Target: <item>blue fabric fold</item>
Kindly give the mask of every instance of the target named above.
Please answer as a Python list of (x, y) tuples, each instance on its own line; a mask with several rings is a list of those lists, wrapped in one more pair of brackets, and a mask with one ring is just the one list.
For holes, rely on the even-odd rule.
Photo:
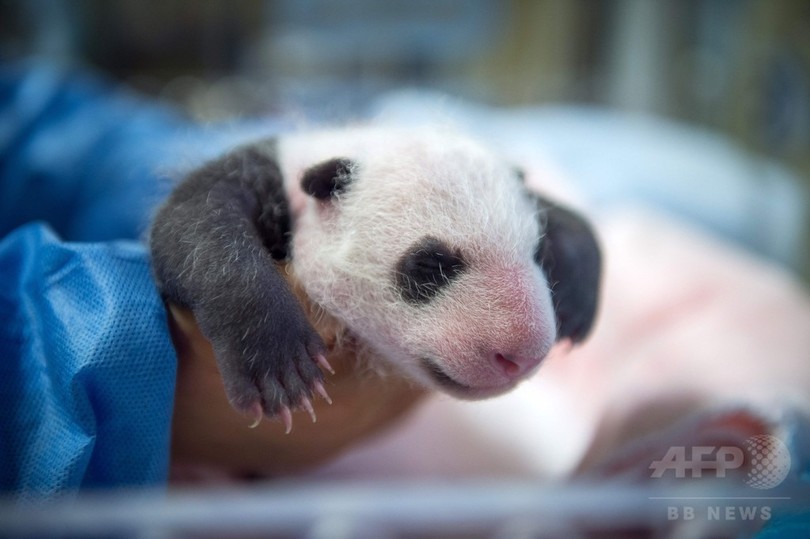
[(164, 482), (167, 476), (176, 358), (168, 333), (164, 307), (151, 278), (147, 254), (140, 243), (125, 241), (102, 243), (64, 243), (42, 222), (22, 226), (0, 242), (0, 341), (3, 350), (0, 362), (0, 485), (4, 491), (25, 496), (48, 495), (81, 488), (158, 485)]
[(136, 96), (93, 76), (34, 63), (0, 66), (0, 492), (28, 498), (100, 487), (146, 486), (166, 483), (176, 358), (168, 333), (164, 307), (152, 281), (146, 248), (133, 240), (145, 231), (152, 209), (173, 185), (161, 175), (164, 165), (177, 159), (178, 139), (186, 143), (188, 159), (196, 146), (182, 136), (196, 130), (174, 111)]
[(0, 66), (0, 491), (25, 497), (70, 492), (85, 488), (157, 485), (166, 482), (176, 360), (166, 324), (164, 308), (152, 281), (145, 247), (133, 240), (144, 235), (155, 206), (168, 194), (174, 182), (186, 170), (240, 142), (279, 131), (279, 123), (265, 120), (202, 129), (157, 101), (144, 99), (93, 75), (34, 62)]

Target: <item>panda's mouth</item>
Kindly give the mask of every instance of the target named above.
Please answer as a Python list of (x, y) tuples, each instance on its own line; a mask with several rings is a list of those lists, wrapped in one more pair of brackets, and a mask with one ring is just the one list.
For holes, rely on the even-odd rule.
[(457, 392), (467, 392), (473, 389), (471, 387), (460, 383), (459, 383), (442, 370), (433, 360), (426, 358), (420, 358), (423, 366), (437, 384), (448, 391)]
[(449, 393), (459, 396), (473, 399), (486, 397), (501, 393), (511, 388), (515, 384), (507, 384), (489, 387), (476, 387), (463, 384), (457, 381), (449, 375), (433, 360), (424, 357), (419, 359), (424, 368), (431, 377), (441, 388)]

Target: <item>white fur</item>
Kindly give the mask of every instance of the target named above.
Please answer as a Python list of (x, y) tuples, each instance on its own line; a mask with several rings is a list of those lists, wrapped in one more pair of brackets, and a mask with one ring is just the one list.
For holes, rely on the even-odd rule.
[[(480, 397), (503, 393), (516, 383), (497, 369), (489, 358), (495, 353), (540, 359), (545, 356), (556, 338), (553, 312), (546, 280), (533, 258), (540, 232), (534, 205), (508, 163), (475, 142), (445, 129), (401, 129), (361, 127), (289, 136), (279, 142), (278, 155), (294, 215), (293, 270), (312, 299), (382, 357), (426, 385), (434, 384), (418, 360), (427, 357), (437, 362), (452, 379), (475, 390), (464, 396)], [(414, 306), (402, 300), (395, 286), (394, 267), (408, 248), (427, 235), (434, 236), (461, 252), (469, 267), (442, 295), (427, 304)], [(346, 157), (356, 163), (350, 187), (335, 200), (320, 202), (301, 193), (300, 182), (305, 169), (334, 157)]]

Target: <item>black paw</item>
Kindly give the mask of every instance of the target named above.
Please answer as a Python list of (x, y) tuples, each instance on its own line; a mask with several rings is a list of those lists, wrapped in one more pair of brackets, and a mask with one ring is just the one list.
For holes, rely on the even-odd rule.
[(315, 393), (332, 403), (324, 388), (322, 368), (333, 372), (325, 357), (325, 347), (322, 340), (306, 320), (291, 320), (289, 316), (284, 320), (273, 320), (268, 316), (262, 316), (258, 322), (248, 323), (240, 317), (239, 323), (229, 324), (232, 330), (212, 340), (228, 400), (234, 408), (249, 415), (253, 422), (251, 427), (257, 426), (264, 416), (279, 419), (289, 434), (292, 427), (292, 411), (298, 409), (308, 411), (314, 423), (316, 419), (312, 403)]

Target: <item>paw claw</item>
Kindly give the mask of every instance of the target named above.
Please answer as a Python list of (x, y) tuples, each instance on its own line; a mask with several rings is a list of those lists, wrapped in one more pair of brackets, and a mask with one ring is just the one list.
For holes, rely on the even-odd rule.
[(328, 404), (332, 405), (332, 400), (326, 391), (324, 387), (321, 382), (316, 381), (312, 384), (317, 393), (326, 400)]
[(301, 400), (301, 404), (306, 411), (307, 411), (311, 418), (313, 423), (316, 423), (317, 419), (313, 406), (310, 400), (305, 396)]
[(252, 422), (247, 426), (252, 429), (257, 427), (261, 422), (263, 418), (263, 411), (262, 406), (260, 402), (256, 401), (248, 410), (249, 417), (252, 417)]
[(281, 407), (279, 414), (282, 422), (285, 428), (285, 434), (289, 434), (292, 429), (292, 417), (291, 410), (286, 405)]
[(318, 354), (316, 358), (316, 362), (323, 368), (329, 372), (334, 375), (335, 371), (326, 358), (323, 354)]

